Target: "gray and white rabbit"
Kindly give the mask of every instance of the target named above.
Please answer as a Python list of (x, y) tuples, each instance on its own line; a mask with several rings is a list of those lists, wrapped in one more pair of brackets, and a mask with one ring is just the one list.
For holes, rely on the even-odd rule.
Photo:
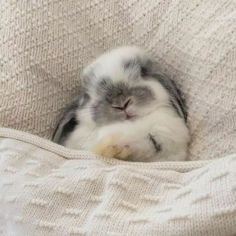
[(142, 50), (136, 47), (121, 47), (104, 54), (101, 56), (85, 69), (82, 76), (82, 88), (80, 94), (66, 111), (54, 134), (53, 141), (73, 149), (81, 149), (95, 152), (95, 153), (106, 157), (132, 161), (142, 161), (146, 162), (157, 161), (181, 161), (186, 159), (187, 148), (190, 137), (188, 128), (186, 124), (187, 115), (184, 101), (178, 89), (173, 81), (164, 75), (159, 73), (155, 69), (154, 63), (151, 57)]

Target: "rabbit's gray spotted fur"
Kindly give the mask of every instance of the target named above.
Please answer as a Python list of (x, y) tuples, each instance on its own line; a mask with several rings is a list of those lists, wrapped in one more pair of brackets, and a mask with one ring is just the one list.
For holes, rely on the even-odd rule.
[(186, 156), (187, 145), (189, 141), (189, 132), (186, 124), (187, 114), (185, 103), (180, 91), (173, 80), (155, 70), (154, 61), (142, 50), (136, 47), (123, 47), (111, 51), (102, 55), (85, 69), (82, 78), (82, 93), (72, 104), (66, 111), (55, 132), (53, 140), (70, 148), (88, 150), (109, 158), (115, 158), (133, 161), (154, 161), (177, 160), (184, 160)]

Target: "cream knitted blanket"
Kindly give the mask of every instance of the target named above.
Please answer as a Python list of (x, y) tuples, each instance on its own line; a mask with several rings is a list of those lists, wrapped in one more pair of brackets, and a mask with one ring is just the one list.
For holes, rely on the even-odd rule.
[(190, 160), (222, 158), (214, 161), (208, 161), (140, 164), (103, 159), (90, 153), (72, 151), (30, 134), (4, 129), (0, 129), (0, 236), (64, 236), (69, 235), (150, 236), (236, 236), (236, 155), (226, 156), (236, 152), (236, 78), (236, 0), (217, 1), (213, 0), (109, 0), (69, 0), (65, 1), (51, 0), (2, 0), (0, 6), (0, 126), (10, 127), (26, 131), (47, 138), (51, 136), (59, 115), (63, 109), (78, 92), (80, 72), (87, 63), (106, 50), (117, 46), (131, 44), (146, 48), (156, 59), (165, 73), (174, 78), (185, 94), (189, 109), (189, 123), (192, 135), (189, 156)]
[(236, 154), (213, 161), (177, 162), (163, 163), (131, 163), (97, 157), (90, 153), (69, 150), (43, 139), (22, 132), (4, 129), (0, 129), (0, 225), (1, 235), (6, 236), (64, 236), (68, 235), (111, 236), (191, 236), (236, 236)]

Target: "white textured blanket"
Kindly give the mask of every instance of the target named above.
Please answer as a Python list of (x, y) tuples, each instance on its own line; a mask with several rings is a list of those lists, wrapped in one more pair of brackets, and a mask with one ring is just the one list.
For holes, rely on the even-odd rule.
[(133, 163), (104, 159), (88, 153), (69, 150), (43, 139), (22, 132), (5, 129), (0, 129), (0, 226), (1, 235), (8, 236), (45, 236), (83, 235), (136, 236), (152, 235), (165, 236), (231, 236), (236, 235), (236, 154), (224, 158), (212, 161), (149, 163)]
[[(236, 0), (217, 1), (213, 0), (115, 0), (69, 0), (65, 1), (51, 0), (30, 1), (16, 0), (2, 0), (0, 6), (0, 126), (15, 128), (48, 138), (51, 136), (60, 113), (77, 93), (80, 85), (79, 75), (83, 67), (93, 59), (105, 51), (116, 46), (132, 44), (146, 48), (155, 58), (168, 75), (174, 78), (185, 94), (189, 110), (188, 120), (192, 135), (192, 141), (189, 151), (189, 160), (212, 159), (236, 152), (236, 79)], [(71, 151), (50, 142), (25, 133), (0, 129), (0, 236), (80, 236), (84, 235), (119, 236), (231, 236), (236, 235), (236, 155), (227, 156), (222, 159), (211, 161), (139, 164), (103, 159), (88, 153)]]

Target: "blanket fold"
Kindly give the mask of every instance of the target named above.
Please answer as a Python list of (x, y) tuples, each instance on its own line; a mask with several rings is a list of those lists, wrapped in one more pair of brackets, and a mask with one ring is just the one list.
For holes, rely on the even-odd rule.
[(0, 234), (5, 236), (12, 235), (50, 235), (134, 235), (197, 235), (223, 236), (236, 235), (236, 155), (231, 155), (217, 160), (207, 161), (179, 162), (149, 163), (134, 163), (105, 159), (84, 151), (72, 151), (43, 139), (23, 132), (7, 129), (0, 129), (0, 217)]

